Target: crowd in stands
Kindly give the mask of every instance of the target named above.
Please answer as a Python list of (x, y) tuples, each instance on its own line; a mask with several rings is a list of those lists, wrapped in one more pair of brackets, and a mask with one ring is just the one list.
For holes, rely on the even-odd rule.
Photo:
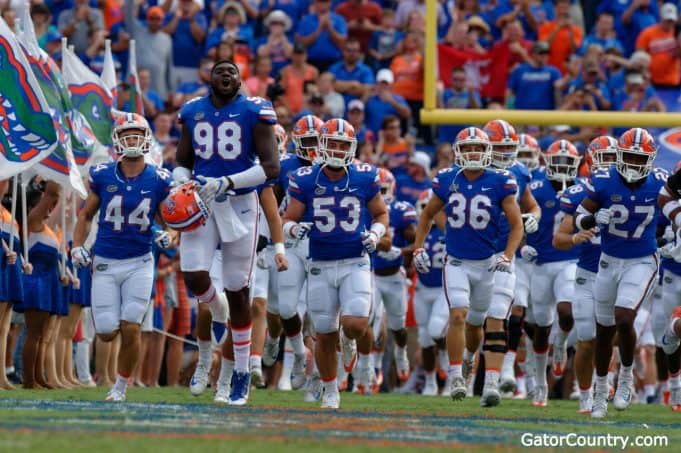
[[(134, 38), (145, 113), (163, 150), (164, 165), (172, 168), (179, 131), (176, 114), (186, 100), (207, 94), (211, 67), (216, 60), (233, 59), (241, 70), (244, 94), (272, 99), (279, 122), (289, 133), (297, 119), (310, 112), (323, 119), (342, 116), (354, 126), (357, 135), (359, 159), (388, 167), (397, 177), (397, 198), (415, 203), (417, 195), (430, 185), (431, 174), (452, 164), (451, 142), (461, 125), (428, 126), (418, 120), (423, 105), (425, 0), (30, 0), (30, 11), (41, 47), (59, 62), (62, 37), (66, 37), (82, 60), (96, 72), (101, 73), (105, 40), (110, 39), (120, 80), (126, 80), (130, 42)], [(470, 55), (493, 55), (493, 78), (484, 96), (479, 75), (468, 65), (456, 67), (438, 82), (437, 101), (442, 108), (534, 109), (638, 111), (666, 111), (655, 90), (678, 87), (681, 82), (681, 41), (678, 3), (649, 0), (481, 0), (439, 0), (437, 11), (437, 42)], [(180, 337), (191, 336), (191, 308), (176, 272), (178, 259), (170, 253), (159, 260), (155, 326)], [(581, 150), (604, 129), (589, 127), (576, 128), (560, 125), (549, 128), (527, 127), (524, 131), (537, 137), (543, 147), (558, 138), (569, 139)], [(158, 383), (163, 338), (149, 339), (149, 351), (156, 351), (154, 367), (137, 378), (149, 386)], [(19, 0), (0, 0), (0, 13), (10, 27), (17, 28)], [(182, 343), (176, 342), (174, 356), (165, 358), (177, 367), (168, 371), (168, 383), (178, 383)], [(118, 109), (127, 110), (129, 84), (119, 83)], [(10, 345), (14, 348), (20, 330), (15, 319)], [(105, 363), (97, 372), (106, 379)]]

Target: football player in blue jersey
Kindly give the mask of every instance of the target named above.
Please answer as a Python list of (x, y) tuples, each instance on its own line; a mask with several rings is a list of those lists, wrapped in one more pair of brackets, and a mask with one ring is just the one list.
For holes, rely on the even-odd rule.
[[(483, 129), (488, 135), (490, 139), (492, 156), (491, 167), (509, 171), (515, 178), (518, 185), (518, 200), (521, 210), (525, 233), (533, 233), (537, 231), (541, 215), (541, 211), (529, 188), (531, 176), (527, 167), (516, 160), (518, 149), (519, 139), (512, 125), (503, 120), (498, 119), (488, 122)], [(514, 343), (509, 345), (507, 340), (507, 351), (505, 352), (500, 381), (500, 392), (513, 392), (517, 389), (514, 371), (515, 354), (521, 334), (522, 316), (508, 316), (509, 310), (512, 304), (516, 285), (515, 265), (509, 273), (501, 272), (495, 273), (494, 291), (488, 315), (496, 319), (508, 319), (508, 330), (513, 332)], [(500, 233), (497, 243), (497, 254), (502, 254), (506, 246), (510, 227), (504, 216), (500, 223)], [(524, 309), (519, 307), (516, 311)], [(514, 352), (509, 353), (508, 348)]]
[(410, 246), (414, 239), (417, 217), (413, 206), (407, 202), (395, 200), (395, 177), (388, 169), (379, 169), (378, 173), (381, 193), (389, 211), (392, 245), (389, 251), (378, 251), (374, 260), (376, 303), (382, 302), (384, 306), (388, 329), (392, 332), (395, 342), (395, 348), (394, 353), (397, 377), (401, 384), (405, 383), (409, 377), (410, 367), (406, 349), (407, 343), (406, 318), (408, 299), (406, 280), (406, 274), (403, 267), (405, 252), (411, 256), (412, 250)]
[[(343, 119), (333, 119), (326, 122), (320, 130), (320, 142), (321, 165), (300, 168), (292, 174), (288, 189), (289, 203), (283, 219), (285, 236), (301, 239), (309, 235), (308, 311), (317, 337), (315, 356), (323, 387), (322, 408), (339, 408), (340, 394), (338, 390), (336, 347), (339, 341), (339, 322), (345, 336), (352, 340), (360, 338), (367, 330), (372, 294), (371, 275), (369, 254), (374, 252), (388, 225), (388, 213), (379, 189), (377, 169), (369, 164), (352, 164), (356, 148), (356, 139), (352, 126)], [(365, 219), (371, 215), (371, 228), (365, 230)], [(312, 220), (311, 225), (300, 221), (305, 218)]]
[[(560, 328), (557, 332), (565, 337), (560, 344), (564, 345), (566, 336), (573, 324), (570, 304), (573, 299), (574, 283), (578, 250), (561, 251), (552, 246), (553, 235), (558, 228), (565, 213), (560, 211), (560, 198), (564, 190), (574, 184), (581, 158), (573, 144), (566, 140), (558, 140), (551, 144), (543, 156), (546, 162), (546, 179), (535, 180), (529, 185), (534, 197), (542, 208), (542, 215), (538, 231), (527, 235), (526, 245), (521, 248), (521, 255), (526, 261), (534, 263), (530, 274), (530, 303), (534, 324), (533, 347), (537, 380), (533, 398), (533, 405), (540, 407), (546, 406), (548, 397), (548, 387), (545, 373), (549, 346), (549, 338), (556, 311), (558, 311)], [(554, 365), (561, 362), (564, 350), (559, 347), (554, 349)], [(554, 374), (562, 375), (563, 366), (554, 366)]]
[[(111, 341), (120, 333), (121, 341), (116, 382), (106, 397), (106, 401), (125, 401), (128, 379), (138, 364), (141, 340), (141, 324), (149, 303), (154, 277), (154, 260), (151, 252), (152, 240), (164, 249), (171, 246), (171, 236), (161, 229), (153, 238), (151, 226), (162, 202), (168, 194), (172, 180), (167, 171), (145, 163), (144, 155), (149, 152), (152, 140), (152, 134), (147, 122), (140, 114), (126, 113), (116, 120), (112, 133), (114, 148), (119, 161), (94, 166), (90, 171), (90, 190), (75, 227), (71, 255), (75, 266), (82, 267), (92, 262), (93, 266), (91, 307), (96, 332), (100, 339), (107, 342)], [(91, 255), (83, 246), (89, 232), (92, 220), (101, 206), (97, 234)]]
[[(593, 286), (596, 276), (601, 251), (600, 239), (595, 230), (581, 231), (575, 229), (574, 222), (577, 207), (586, 196), (586, 187), (582, 182), (567, 188), (560, 200), (560, 209), (565, 215), (553, 237), (553, 247), (562, 250), (569, 250), (578, 246), (579, 258), (575, 275), (574, 297), (572, 303), (572, 308), (577, 336), (577, 349), (574, 360), (575, 372), (580, 390), (579, 413), (586, 414), (591, 412), (593, 401), (592, 382), (596, 327)], [(615, 164), (617, 149), (617, 140), (609, 136), (600, 136), (591, 141), (586, 152), (586, 160), (591, 172), (608, 168)]]
[(188, 101), (182, 108), (179, 115), (182, 128), (176, 156), (178, 166), (173, 171), (173, 180), (183, 183), (193, 177), (199, 180), (199, 196), (211, 210), (211, 214), (203, 226), (181, 234), (180, 251), (181, 268), (188, 289), (197, 296), (198, 302), (208, 304), (212, 318), (214, 335), (221, 344), (226, 337), (224, 324), (228, 318), (222, 288), (216, 290), (208, 274), (214, 253), (219, 243), (222, 254), (224, 288), (229, 306), (231, 334), (234, 346), (235, 367), (232, 376), (230, 404), (243, 405), (247, 403), (250, 380), (249, 363), (252, 324), (251, 320), (250, 291), (254, 268), (257, 239), (258, 202), (255, 187), (278, 176), (280, 167), (275, 134), (272, 125), (276, 124), (276, 115), (270, 102), (261, 98), (249, 98), (240, 93), (241, 79), (238, 67), (232, 61), (218, 61), (211, 71), (210, 94)]
[[(420, 217), (414, 244), (414, 264), (419, 272), (428, 273), (432, 262), (423, 246), (435, 215), (444, 208), (446, 215), (446, 246), (448, 257), (443, 272), (445, 294), (450, 308), (449, 332), (447, 340), (449, 353), (451, 382), (450, 395), (456, 400), (466, 397), (466, 381), (472, 369), (473, 359), (482, 339), (483, 325), (486, 321), (485, 339), (483, 346), (486, 367), (485, 382), (481, 402), (481, 406), (494, 406), (500, 403), (499, 376), (505, 350), (504, 319), (486, 318), (494, 288), (494, 272), (510, 272), (514, 255), (523, 235), (523, 226), (520, 211), (516, 200), (517, 184), (510, 172), (490, 169), (491, 153), (489, 138), (485, 132), (477, 128), (469, 127), (458, 133), (454, 144), (455, 166), (441, 170), (433, 182), (433, 195)], [(505, 251), (500, 255), (495, 255), (502, 213), (505, 214), (511, 229)]]
[[(300, 389), (305, 383), (305, 372), (306, 350), (303, 341), (301, 311), (302, 290), (306, 279), (306, 262), (308, 255), (308, 239), (295, 239), (285, 237), (285, 247), (290, 250), (288, 269), (279, 275), (277, 286), (278, 290), (277, 299), (268, 304), (268, 335), (266, 335), (263, 359), (265, 365), (270, 366), (275, 362), (279, 351), (279, 338), (283, 329), (294, 353), (294, 358), (290, 380), (292, 389)], [(291, 136), (295, 149), (295, 154), (284, 154), (281, 158), (281, 170), (273, 189), (280, 206), (285, 209), (287, 202), (286, 198), (290, 175), (300, 168), (311, 166), (317, 157), (319, 145), (319, 130), (324, 123), (314, 115), (305, 115), (296, 122)], [(302, 219), (304, 223), (310, 219)]]
[(593, 173), (591, 182), (586, 184), (587, 194), (578, 208), (575, 223), (580, 230), (587, 231), (597, 226), (600, 228), (602, 251), (594, 287), (596, 322), (596, 341), (595, 362), (597, 375), (591, 416), (595, 418), (605, 417), (607, 413), (608, 384), (607, 379), (608, 367), (613, 348), (612, 341), (617, 331), (619, 351), (621, 364), (617, 389), (614, 398), (615, 409), (625, 410), (631, 402), (634, 390), (633, 373), (633, 362), (636, 339), (634, 321), (638, 307), (654, 291), (659, 265), (656, 237), (657, 218), (660, 211), (657, 202), (658, 194), (663, 187), (667, 178), (667, 172), (652, 168), (657, 149), (654, 139), (646, 129), (634, 128), (626, 131), (618, 139), (616, 165), (607, 170)]
[[(424, 369), (426, 373), (426, 381), (421, 395), (430, 396), (438, 395), (438, 388), (436, 376), (436, 360), (438, 347), (445, 353), (440, 355), (440, 367), (446, 371), (449, 364), (449, 359), (446, 353), (446, 345), (445, 338), (449, 315), (446, 301), (441, 301), (444, 297), (442, 282), (442, 269), (444, 265), (446, 256), (445, 235), (441, 229), (433, 224), (426, 238), (423, 247), (431, 258), (432, 265), (427, 273), (419, 273), (414, 295), (414, 313), (418, 328), (418, 336)], [(420, 196), (415, 207), (416, 213), (420, 216), (432, 196), (432, 190), (428, 189)]]

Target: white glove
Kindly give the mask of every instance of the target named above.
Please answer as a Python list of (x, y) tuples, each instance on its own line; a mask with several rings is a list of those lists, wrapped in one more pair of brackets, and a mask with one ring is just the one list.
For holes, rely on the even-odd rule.
[(416, 270), (420, 273), (428, 273), (431, 265), (429, 256), (424, 248), (419, 248), (414, 251), (413, 256), (413, 260)]
[(398, 247), (392, 246), (390, 250), (388, 251), (379, 251), (377, 254), (378, 256), (387, 261), (393, 261), (401, 257), (402, 253), (402, 250)]
[(665, 242), (669, 243), (670, 242), (674, 242), (674, 241), (676, 237), (675, 233), (671, 225), (668, 225), (665, 229), (662, 238)]
[(79, 246), (72, 249), (71, 252), (72, 262), (75, 267), (79, 268), (87, 266), (91, 261), (91, 257), (89, 251), (83, 247)]
[(525, 213), (527, 214), (522, 214), (522, 218), (524, 226), (524, 229), (526, 233), (530, 234), (534, 233), (538, 231), (539, 223), (537, 219), (534, 215), (530, 213)]
[(597, 224), (608, 225), (610, 224), (612, 217), (612, 211), (609, 209), (601, 208), (603, 209), (599, 209), (595, 215), (595, 219)]
[(675, 242), (668, 242), (663, 246), (659, 248), (658, 247), (658, 252), (661, 257), (667, 259), (672, 259), (674, 258), (674, 254), (676, 247), (674, 243)]
[(502, 253), (497, 259), (495, 263), (489, 270), (495, 272), (504, 272), (511, 273), (511, 260)]
[(268, 269), (271, 267), (270, 266), (267, 259), (266, 253), (264, 253), (266, 249), (257, 254), (257, 259), (256, 263), (259, 269)]
[(172, 238), (169, 233), (163, 230), (159, 230), (155, 232), (154, 243), (161, 249), (165, 250), (171, 247), (172, 243)]
[(210, 177), (198, 176), (197, 179), (199, 182), (198, 192), (200, 197), (205, 204), (209, 205), (218, 197), (227, 193), (229, 186), (229, 182), (227, 177), (214, 178)]
[(536, 258), (538, 254), (537, 250), (534, 247), (526, 245), (522, 247), (520, 251), (521, 257), (525, 260), (529, 262), (533, 262)]
[(294, 226), (291, 232), (294, 238), (299, 241), (305, 239), (309, 234), (311, 230), (312, 224), (311, 222), (301, 222)]
[(376, 233), (372, 231), (364, 231), (360, 234), (362, 243), (365, 249), (369, 253), (373, 253), (376, 249), (378, 241), (378, 238)]

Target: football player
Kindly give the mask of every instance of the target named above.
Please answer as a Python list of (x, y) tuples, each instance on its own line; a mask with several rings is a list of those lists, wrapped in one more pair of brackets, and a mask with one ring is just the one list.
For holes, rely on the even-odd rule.
[(276, 122), (276, 115), (270, 102), (258, 97), (247, 97), (240, 93), (241, 81), (239, 69), (233, 62), (224, 60), (216, 62), (211, 72), (210, 91), (208, 95), (191, 100), (182, 107), (179, 116), (182, 128), (176, 156), (178, 166), (173, 171), (173, 179), (178, 182), (184, 182), (195, 176), (199, 181), (199, 196), (212, 212), (205, 224), (181, 235), (180, 250), (181, 269), (188, 289), (197, 296), (199, 303), (207, 304), (212, 315), (213, 332), (219, 343), (223, 342), (226, 336), (227, 309), (222, 290), (214, 287), (209, 276), (214, 253), (219, 244), (222, 253), (223, 285), (229, 305), (230, 331), (234, 344), (235, 369), (232, 375), (230, 405), (244, 405), (247, 401), (250, 381), (249, 362), (252, 324), (251, 318), (250, 295), (258, 236), (258, 199), (254, 188), (279, 175), (279, 155), (273, 126)]
[[(433, 182), (433, 195), (420, 216), (415, 240), (414, 263), (419, 272), (426, 273), (430, 270), (431, 260), (423, 246), (435, 215), (444, 207), (446, 214), (446, 240), (447, 260), (443, 272), (445, 294), (450, 308), (448, 343), (451, 381), (450, 394), (454, 400), (466, 397), (466, 380), (470, 374), (474, 357), (482, 339), (483, 327), (494, 289), (494, 272), (510, 272), (514, 255), (523, 235), (523, 226), (520, 211), (516, 200), (517, 184), (510, 172), (490, 169), (491, 153), (489, 138), (485, 132), (477, 128), (469, 127), (458, 133), (454, 144), (455, 166), (441, 170)], [(505, 319), (488, 318), (483, 349), (486, 363), (485, 382), (481, 402), (481, 406), (494, 406), (500, 403), (498, 384), (503, 355), (499, 350), (504, 348), (503, 327)], [(505, 214), (511, 228), (505, 251), (500, 255), (495, 255), (501, 214)]]
[[(531, 177), (529, 170), (525, 165), (517, 161), (519, 139), (512, 125), (501, 119), (489, 121), (483, 128), (490, 138), (492, 157), (492, 167), (497, 169), (508, 170), (515, 178), (518, 185), (518, 201), (521, 209), (525, 233), (533, 233), (537, 231), (541, 215), (541, 211), (529, 188)], [(495, 273), (494, 291), (488, 317), (505, 320), (513, 301), (516, 283), (515, 269), (513, 265), (510, 272), (499, 272)], [(514, 343), (501, 348), (495, 352), (504, 353), (504, 359), (500, 381), (500, 391), (505, 392), (514, 392), (516, 388), (514, 370), (515, 354), (521, 334), (522, 316), (509, 316), (508, 329), (513, 332)], [(510, 228), (506, 219), (502, 217), (500, 223), (500, 235), (497, 241), (497, 254), (503, 253), (507, 243)], [(498, 333), (490, 334), (490, 339), (495, 335), (502, 336)], [(503, 340), (507, 340), (505, 331)], [(509, 347), (513, 352), (509, 354)]]
[[(151, 226), (162, 202), (168, 194), (171, 183), (170, 174), (165, 170), (146, 163), (144, 155), (149, 152), (153, 137), (146, 118), (134, 113), (126, 113), (116, 120), (112, 132), (113, 148), (119, 157), (117, 161), (91, 167), (89, 193), (75, 227), (71, 254), (74, 265), (78, 267), (93, 263), (91, 309), (96, 332), (101, 341), (110, 342), (120, 333), (121, 339), (116, 382), (106, 397), (107, 401), (125, 401), (128, 379), (138, 364), (141, 340), (141, 324), (149, 303), (154, 277), (154, 261), (151, 251), (153, 239), (161, 248), (171, 247), (171, 236), (161, 229), (153, 238)], [(83, 247), (95, 215), (100, 208), (97, 234), (92, 253)]]
[(403, 255), (407, 252), (410, 256), (413, 251), (409, 245), (413, 242), (417, 220), (414, 208), (409, 202), (395, 201), (395, 179), (392, 173), (386, 169), (378, 169), (381, 193), (389, 212), (392, 247), (387, 251), (378, 251), (374, 260), (374, 267), (376, 295), (375, 302), (381, 301), (384, 306), (388, 329), (392, 332), (395, 342), (394, 354), (398, 380), (403, 384), (408, 380), (410, 369), (406, 348), (407, 344), (406, 317), (408, 299), (406, 281), (406, 274), (403, 267), (404, 261)]
[(595, 418), (605, 417), (607, 413), (608, 384), (607, 379), (608, 367), (613, 348), (612, 341), (616, 331), (621, 364), (617, 388), (613, 402), (617, 410), (625, 410), (631, 402), (634, 389), (633, 374), (633, 358), (636, 341), (634, 321), (638, 307), (654, 290), (659, 266), (656, 237), (657, 218), (659, 211), (657, 197), (667, 178), (667, 172), (657, 169), (653, 170), (653, 164), (657, 151), (655, 141), (647, 130), (640, 128), (632, 128), (623, 133), (618, 140), (616, 165), (610, 169), (595, 172), (587, 186), (587, 194), (578, 208), (575, 224), (581, 231), (588, 231), (599, 225), (602, 251), (594, 287), (595, 310), (597, 323), (595, 361), (597, 375), (591, 416)]
[[(367, 329), (370, 310), (372, 286), (369, 254), (374, 252), (388, 225), (388, 212), (380, 193), (376, 168), (368, 164), (352, 164), (357, 144), (352, 125), (341, 119), (333, 119), (325, 122), (320, 131), (320, 153), (323, 164), (299, 168), (291, 177), (288, 190), (289, 202), (284, 218), (284, 231), (288, 237), (301, 239), (309, 235), (308, 311), (317, 335), (315, 355), (318, 368), (323, 383), (322, 408), (339, 408), (340, 394), (338, 390), (336, 345), (339, 341), (339, 322), (345, 336), (352, 340), (361, 337)], [(367, 215), (371, 215), (371, 228), (365, 229)], [(312, 219), (312, 224), (301, 223), (304, 218)]]
[[(575, 230), (574, 223), (575, 211), (586, 196), (586, 187), (582, 182), (567, 188), (560, 200), (560, 208), (565, 214), (553, 238), (553, 247), (562, 250), (569, 250), (578, 246), (579, 254), (575, 276), (574, 298), (572, 304), (572, 308), (577, 334), (577, 350), (574, 361), (575, 371), (580, 392), (579, 403), (579, 413), (586, 414), (591, 412), (593, 400), (592, 384), (593, 368), (593, 357), (595, 345), (596, 325), (594, 306), (593, 286), (596, 276), (601, 251), (600, 238), (594, 229), (587, 232)], [(591, 141), (586, 152), (586, 160), (591, 173), (608, 168), (615, 163), (617, 151), (617, 140), (609, 136), (600, 136)]]
[[(534, 263), (530, 275), (530, 304), (534, 322), (533, 348), (535, 361), (536, 383), (532, 405), (541, 407), (546, 406), (548, 397), (548, 387), (545, 373), (549, 346), (549, 337), (557, 308), (559, 313), (560, 334), (567, 336), (572, 327), (572, 320), (570, 304), (573, 299), (574, 283), (578, 250), (559, 251), (552, 244), (553, 235), (565, 214), (559, 210), (560, 198), (564, 190), (574, 184), (580, 160), (580, 156), (573, 144), (566, 140), (559, 140), (552, 143), (543, 156), (546, 163), (546, 179), (534, 180), (530, 185), (533, 195), (543, 210), (538, 232), (527, 235), (527, 245), (522, 247), (521, 254), (526, 261)], [(563, 349), (557, 346), (554, 350), (554, 364), (561, 361), (565, 353)], [(555, 366), (554, 374), (562, 375), (563, 366)], [(561, 344), (565, 345), (565, 337)]]

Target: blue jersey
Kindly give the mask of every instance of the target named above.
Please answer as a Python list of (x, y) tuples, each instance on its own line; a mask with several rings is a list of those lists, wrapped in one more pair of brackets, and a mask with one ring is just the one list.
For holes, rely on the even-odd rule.
[(527, 245), (534, 247), (538, 254), (536, 262), (540, 264), (551, 262), (557, 262), (577, 259), (580, 251), (576, 248), (566, 251), (557, 249), (553, 247), (552, 242), (553, 236), (558, 229), (561, 222), (566, 213), (560, 209), (560, 198), (559, 194), (552, 185), (550, 180), (546, 179), (534, 181), (530, 184), (530, 189), (542, 212), (537, 233), (527, 234)]
[[(179, 121), (187, 127), (191, 134), (195, 156), (193, 174), (211, 177), (227, 176), (241, 172), (254, 166), (257, 157), (254, 142), (254, 128), (259, 121), (270, 125), (276, 124), (276, 115), (270, 102), (258, 97), (249, 97), (239, 94), (233, 101), (221, 108), (216, 108), (208, 96), (193, 99), (184, 104), (179, 114)], [(237, 194), (247, 193), (253, 190), (252, 187), (236, 190)]]
[(118, 162), (112, 162), (95, 166), (90, 169), (90, 190), (100, 198), (100, 211), (97, 235), (93, 250), (95, 255), (112, 259), (125, 259), (142, 256), (150, 252), (153, 237), (151, 228), (159, 205), (168, 195), (172, 179), (167, 170), (147, 164), (143, 172), (135, 178), (129, 179), (125, 178), (118, 168)]
[(446, 235), (447, 254), (455, 258), (474, 260), (487, 259), (496, 252), (496, 245), (499, 235), (500, 219), (503, 212), (502, 201), (507, 197), (517, 195), (517, 184), (510, 172), (503, 170), (486, 169), (476, 180), (469, 181), (461, 168), (454, 166), (439, 171), (433, 182), (433, 193), (445, 203), (445, 212), (447, 216)]
[[(517, 161), (507, 169), (515, 178), (518, 188), (517, 195), (519, 202), (532, 178), (529, 169), (523, 164)], [(505, 250), (510, 232), (510, 225), (507, 220), (505, 215), (501, 215), (499, 231), (500, 229), (499, 237), (497, 241), (497, 245), (496, 252), (502, 252)]]
[(360, 257), (366, 253), (361, 241), (361, 233), (366, 230), (367, 221), (363, 214), (367, 211), (366, 204), (379, 193), (378, 170), (370, 164), (352, 164), (347, 167), (347, 172), (339, 181), (331, 181), (319, 165), (299, 168), (290, 178), (288, 195), (306, 206), (304, 217), (312, 220), (312, 227), (310, 233), (309, 255), (312, 260), (326, 261)]
[[(389, 212), (389, 228), (392, 239), (392, 245), (396, 247), (402, 248), (408, 245), (408, 243), (404, 236), (404, 230), (411, 225), (416, 226), (418, 220), (416, 214), (414, 207), (410, 203), (399, 201), (394, 201), (388, 206)], [(402, 256), (392, 261), (388, 261), (376, 254), (374, 265), (374, 269), (383, 269), (401, 266), (404, 261)]]
[(424, 242), (423, 247), (429, 255), (431, 262), (431, 266), (427, 274), (418, 273), (418, 277), (421, 284), (427, 287), (432, 288), (442, 287), (442, 269), (444, 265), (446, 256), (446, 252), (445, 235), (438, 227), (434, 226), (429, 233)]
[(599, 170), (592, 175), (591, 183), (586, 185), (587, 189), (587, 198), (596, 203), (599, 208), (610, 209), (613, 216), (610, 224), (601, 229), (603, 253), (618, 258), (626, 259), (653, 255), (657, 251), (656, 230), (660, 211), (657, 203), (658, 193), (664, 185), (668, 175), (665, 170), (656, 168), (642, 182), (633, 187), (628, 186), (614, 167), (605, 170)]
[[(591, 239), (591, 241), (585, 242), (575, 248), (579, 249), (579, 257), (577, 266), (594, 273), (598, 272), (598, 267), (601, 251), (601, 241), (599, 233)], [(560, 210), (565, 213), (570, 215), (576, 218), (576, 211), (582, 200), (586, 197), (587, 191), (585, 183), (580, 183), (569, 187), (562, 195), (560, 201)]]

